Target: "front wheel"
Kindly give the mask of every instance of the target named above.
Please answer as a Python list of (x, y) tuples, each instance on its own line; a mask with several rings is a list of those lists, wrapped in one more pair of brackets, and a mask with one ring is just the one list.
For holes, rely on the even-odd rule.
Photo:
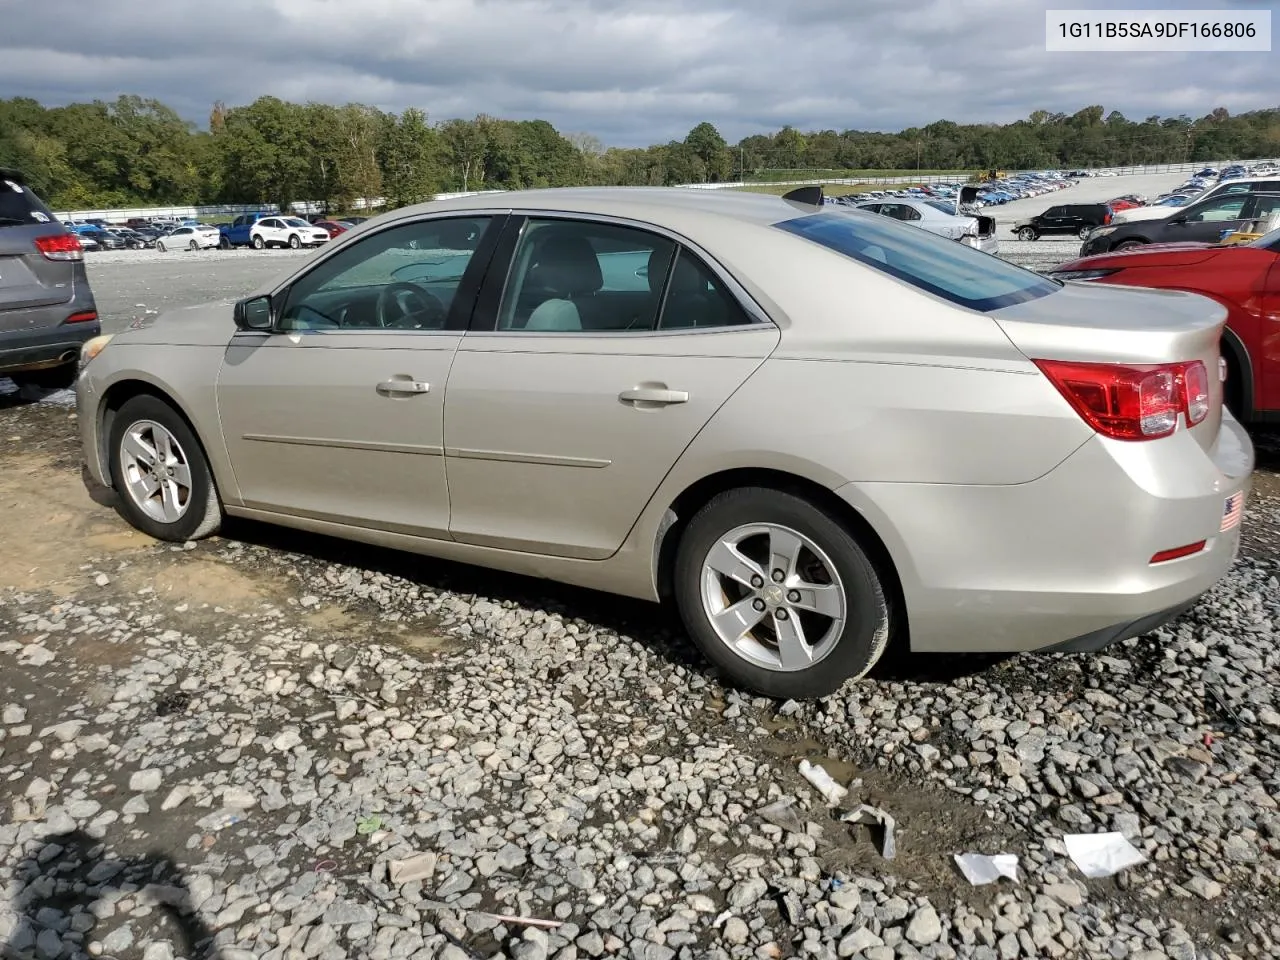
[(113, 419), (108, 440), (109, 470), (123, 516), (136, 528), (156, 539), (181, 542), (200, 538), (217, 531), (221, 521), (221, 507), (212, 474), (201, 447), (192, 430), (168, 403), (152, 395), (140, 395), (126, 402)]
[(301, 248), (301, 238), (295, 234), (290, 236), (289, 241), (289, 246), (296, 250)]
[(199, 245), (197, 241), (193, 239), (188, 246), (189, 251), (196, 251), (199, 249)]
[(228, 237), (222, 236), (219, 242), (219, 247), (224, 250), (228, 250), (232, 249), (232, 244)]
[(1086, 225), (1079, 228), (1078, 233), (1079, 239), (1086, 240), (1094, 228), (1091, 226)]
[(156, 250), (162, 253), (166, 251), (166, 245), (161, 241), (156, 242)]
[(1025, 241), (1035, 241), (1038, 237), (1038, 233), (1034, 228), (1028, 227), (1022, 227), (1017, 232), (1017, 239)]
[(796, 699), (821, 697), (836, 691), (845, 681), (865, 675), (883, 654), (890, 636), (890, 612), (880, 579), (868, 555), (840, 522), (806, 499), (773, 489), (753, 487), (730, 490), (715, 497), (692, 518), (679, 543), (675, 566), (675, 596), (684, 623), (695, 643), (713, 665), (734, 683), (767, 696)]
[(262, 250), (265, 245), (264, 241), (261, 235), (252, 237), (252, 247), (256, 250)]
[(1119, 244), (1114, 248), (1117, 252), (1127, 250), (1139, 248), (1145, 245), (1145, 241), (1137, 240), (1127, 240)]

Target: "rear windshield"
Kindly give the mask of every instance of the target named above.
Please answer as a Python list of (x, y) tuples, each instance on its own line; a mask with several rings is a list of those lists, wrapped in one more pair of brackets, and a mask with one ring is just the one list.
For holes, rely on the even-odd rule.
[(0, 226), (11, 226), (53, 222), (54, 218), (39, 198), (26, 187), (16, 181), (0, 177)]
[(972, 310), (987, 312), (1041, 297), (1060, 289), (1061, 283), (968, 246), (911, 225), (897, 223), (889, 219), (847, 211), (824, 212), (779, 222), (774, 226), (825, 247), (925, 291)]

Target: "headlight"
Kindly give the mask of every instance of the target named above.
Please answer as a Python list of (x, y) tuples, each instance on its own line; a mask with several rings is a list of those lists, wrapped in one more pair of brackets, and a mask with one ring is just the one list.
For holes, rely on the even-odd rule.
[(1078, 280), (1083, 281), (1092, 280), (1107, 276), (1117, 272), (1117, 269), (1098, 269), (1056, 272), (1051, 274), (1052, 278), (1064, 281), (1071, 280)]
[(114, 334), (106, 334), (92, 338), (84, 343), (81, 348), (79, 365), (82, 369), (99, 354), (113, 338)]
[(1105, 226), (1095, 228), (1090, 232), (1089, 237), (1097, 237), (1106, 236), (1116, 231), (1119, 228), (1115, 226)]

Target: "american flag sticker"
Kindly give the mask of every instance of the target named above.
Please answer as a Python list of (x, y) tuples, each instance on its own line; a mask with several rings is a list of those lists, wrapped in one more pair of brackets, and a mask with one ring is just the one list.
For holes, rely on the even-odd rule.
[(1239, 492), (1226, 499), (1220, 528), (1220, 532), (1225, 532), (1239, 525), (1242, 516), (1243, 492)]

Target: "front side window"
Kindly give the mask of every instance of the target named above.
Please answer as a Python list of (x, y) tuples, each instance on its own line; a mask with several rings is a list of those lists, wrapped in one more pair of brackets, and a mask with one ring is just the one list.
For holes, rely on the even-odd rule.
[(841, 212), (823, 212), (774, 223), (775, 227), (824, 247), (927, 292), (967, 308), (984, 312), (1042, 297), (1061, 288), (1061, 284), (1026, 269), (925, 230), (904, 227), (872, 218)]
[(329, 258), (292, 285), (280, 320), (284, 330), (341, 329), (444, 330), (459, 286), (491, 218), (467, 217), (419, 221), (382, 230), (365, 238)]
[(1188, 212), (1185, 219), (1189, 222), (1222, 222), (1241, 219), (1243, 207), (1248, 199), (1248, 194), (1240, 193), (1229, 197), (1225, 197)]

